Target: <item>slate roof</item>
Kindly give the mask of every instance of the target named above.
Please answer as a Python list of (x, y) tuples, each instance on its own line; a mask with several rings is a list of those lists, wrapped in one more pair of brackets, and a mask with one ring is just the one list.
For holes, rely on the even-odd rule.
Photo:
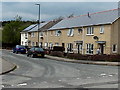
[(55, 25), (51, 28), (48, 30), (61, 29), (68, 28), (77, 27), (88, 26), (95, 25), (106, 24), (110, 24), (116, 20), (118, 19), (118, 9), (113, 9), (115, 10), (111, 10), (99, 12), (90, 14), (83, 15), (75, 17), (69, 18), (64, 19)]
[[(38, 23), (35, 27), (28, 31), (29, 32), (33, 32), (38, 31)], [(49, 22), (44, 22), (46, 23), (40, 23), (39, 29), (40, 28), (41, 28)]]
[(37, 26), (37, 24), (32, 24), (34, 25), (31, 25), (24, 29), (22, 32), (24, 32), (28, 31)]

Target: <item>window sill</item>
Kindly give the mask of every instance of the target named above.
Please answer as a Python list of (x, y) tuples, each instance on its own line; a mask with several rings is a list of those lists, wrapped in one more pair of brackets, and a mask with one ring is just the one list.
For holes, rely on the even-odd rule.
[(112, 53), (117, 53), (117, 51), (112, 51)]
[(86, 36), (94, 36), (94, 34), (86, 34)]

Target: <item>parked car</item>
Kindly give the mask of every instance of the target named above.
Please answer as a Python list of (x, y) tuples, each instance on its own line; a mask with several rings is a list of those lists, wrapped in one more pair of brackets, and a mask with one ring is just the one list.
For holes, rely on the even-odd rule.
[(27, 55), (27, 56), (34, 57), (44, 57), (45, 53), (45, 50), (44, 52), (43, 48), (36, 47), (32, 47), (32, 48), (28, 50)]
[(16, 45), (13, 49), (13, 53), (17, 53), (15, 54), (20, 53), (26, 53), (26, 49), (25, 46), (20, 45)]

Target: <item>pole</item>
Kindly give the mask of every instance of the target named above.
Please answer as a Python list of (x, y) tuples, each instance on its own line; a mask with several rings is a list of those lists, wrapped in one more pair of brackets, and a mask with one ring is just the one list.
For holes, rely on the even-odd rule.
[(39, 6), (39, 7), (38, 20), (38, 47), (39, 45), (39, 33), (40, 23), (40, 4), (36, 4), (34, 4)]

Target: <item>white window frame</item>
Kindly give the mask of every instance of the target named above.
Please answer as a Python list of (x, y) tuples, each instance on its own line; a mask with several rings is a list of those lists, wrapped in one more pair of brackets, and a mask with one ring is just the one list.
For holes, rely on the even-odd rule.
[[(113, 44), (112, 47), (112, 52), (115, 53), (117, 52), (117, 45), (118, 44)], [(115, 45), (115, 52), (114, 49), (114, 45)]]
[(39, 37), (43, 37), (43, 32), (39, 32)]
[(88, 43), (86, 43), (86, 54), (93, 54), (94, 52), (94, 44)]
[(103, 34), (104, 32), (104, 26), (102, 26), (104, 25), (100, 26), (100, 34)]
[(55, 43), (55, 46), (59, 46), (59, 43)]
[(87, 34), (85, 35), (94, 35), (94, 27), (92, 25), (91, 27), (87, 27)]
[(31, 42), (31, 46), (34, 46), (36, 44), (33, 42)]
[(28, 34), (26, 33), (24, 33), (25, 39), (29, 39), (27, 38), (28, 36)]
[(53, 47), (53, 43), (50, 42), (49, 45), (50, 49), (54, 48)]
[[(72, 52), (73, 50), (73, 43), (67, 43), (67, 51)], [(70, 48), (71, 48), (71, 49), (70, 50)]]
[(53, 31), (50, 31), (50, 35), (53, 36)]
[(70, 30), (69, 28), (67, 35), (69, 36), (73, 36), (74, 34), (74, 29), (72, 27)]
[(60, 33), (57, 32), (61, 30), (55, 30), (55, 36), (60, 36)]
[(35, 37), (35, 33), (33, 31), (31, 34), (31, 37)]

